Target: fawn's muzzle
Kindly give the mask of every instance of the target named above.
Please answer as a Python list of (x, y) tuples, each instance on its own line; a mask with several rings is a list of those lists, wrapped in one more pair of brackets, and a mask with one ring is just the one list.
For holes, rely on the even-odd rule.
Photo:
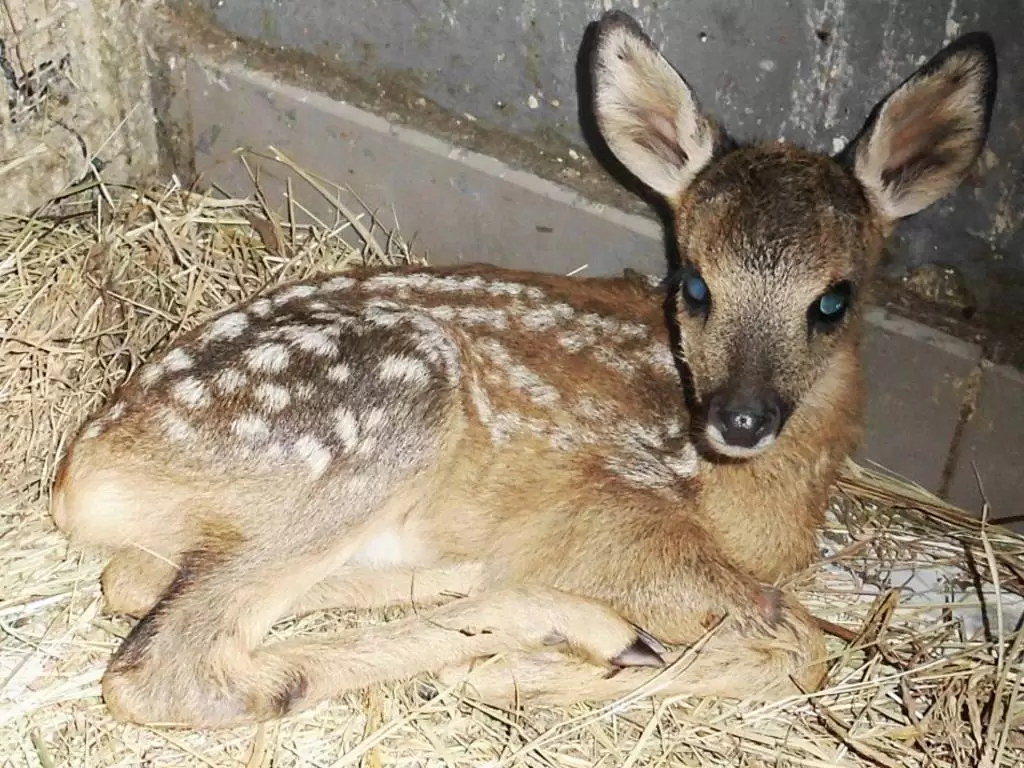
[(709, 401), (706, 424), (707, 438), (714, 448), (727, 455), (750, 455), (766, 448), (775, 440), (785, 421), (787, 409), (779, 396), (773, 393), (758, 396), (750, 395), (730, 395), (722, 393), (713, 396)]

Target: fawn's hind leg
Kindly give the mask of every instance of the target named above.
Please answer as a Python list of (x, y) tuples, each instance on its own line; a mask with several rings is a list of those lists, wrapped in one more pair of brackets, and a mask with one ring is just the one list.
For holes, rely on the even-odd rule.
[(141, 616), (153, 607), (173, 581), (182, 552), (190, 548), (194, 534), (183, 511), (181, 483), (166, 473), (158, 477), (132, 466), (130, 459), (113, 460), (93, 443), (74, 444), (60, 464), (51, 497), (51, 515), (57, 527), (68, 536), (73, 546), (100, 547), (114, 552), (101, 577), (105, 608), (109, 612)]
[(342, 544), (331, 549), (305, 553), (295, 546), (270, 550), (257, 541), (233, 549), (208, 546), (186, 554), (174, 582), (153, 609), (142, 618), (112, 658), (102, 682), (105, 703), (118, 720), (142, 723), (161, 723), (211, 727), (267, 719), (278, 716), (304, 683), (300, 674), (286, 664), (253, 655), (270, 626), (335, 564)]
[(107, 705), (118, 719), (142, 723), (173, 723), (201, 727), (214, 727), (271, 719), (304, 708), (348, 690), (433, 671), (480, 656), (565, 643), (599, 665), (659, 664), (660, 659), (633, 626), (601, 603), (544, 588), (499, 590), (461, 599), (426, 614), (317, 640), (298, 639), (257, 647), (270, 624), (312, 586), (332, 556), (254, 563), (257, 553), (248, 550), (225, 558), (213, 553), (190, 555), (170, 590), (153, 611), (139, 623), (114, 658), (102, 683)]

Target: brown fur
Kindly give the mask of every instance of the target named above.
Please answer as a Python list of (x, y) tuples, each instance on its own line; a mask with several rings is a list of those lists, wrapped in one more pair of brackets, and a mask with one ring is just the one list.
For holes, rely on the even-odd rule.
[[(506, 702), (516, 693), (547, 702), (613, 698), (653, 679), (652, 666), (689, 654), (679, 674), (659, 681), (661, 693), (775, 697), (818, 685), (825, 646), (814, 621), (795, 599), (771, 586), (813, 562), (829, 483), (858, 438), (862, 395), (857, 356), (863, 293), (897, 208), (952, 189), (977, 155), (986, 130), (995, 70), (985, 46), (958, 43), (895, 92), (903, 107), (878, 111), (840, 162), (789, 146), (734, 147), (631, 19), (615, 12), (602, 19), (595, 52), (596, 113), (609, 144), (625, 164), (672, 205), (683, 268), (678, 280), (700, 275), (712, 299), (702, 310), (674, 289), (667, 304), (641, 279), (575, 279), (483, 266), (367, 270), (278, 288), (212, 320), (140, 370), (77, 438), (58, 471), (52, 502), (54, 520), (76, 542), (115, 550), (102, 578), (108, 608), (143, 617), (111, 662), (102, 684), (107, 705), (120, 720), (218, 726), (282, 716), (353, 688), (435, 671), (449, 682), (466, 673), (480, 696)], [(404, 604), (421, 607), (409, 619), (329, 637), (263, 645), (265, 634), (280, 616), (330, 608)], [(780, 424), (752, 449), (713, 436), (709, 413), (715, 398), (780, 403)], [(846, 316), (826, 327), (816, 317), (817, 302), (839, 284), (850, 286)], [(947, 142), (950, 120), (973, 131), (959, 144)], [(892, 164), (910, 161), (916, 168), (894, 183)], [(904, 126), (900, 115), (935, 125)]]

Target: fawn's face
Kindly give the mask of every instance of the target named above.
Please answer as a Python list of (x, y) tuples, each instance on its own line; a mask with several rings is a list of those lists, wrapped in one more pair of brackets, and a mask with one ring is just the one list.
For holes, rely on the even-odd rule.
[(698, 429), (712, 449), (738, 457), (769, 446), (800, 402), (828, 372), (832, 357), (854, 344), (861, 293), (881, 243), (881, 234), (874, 224), (866, 198), (854, 179), (833, 161), (796, 150), (781, 148), (739, 148), (708, 168), (692, 185), (678, 214), (675, 228), (682, 262), (674, 297), (683, 355), (691, 375)]
[(695, 434), (711, 452), (736, 457), (755, 455), (769, 447), (799, 408), (828, 402), (830, 388), (851, 384), (857, 368), (848, 364), (856, 350), (863, 297), (886, 236), (897, 220), (922, 210), (958, 186), (984, 146), (995, 90), (996, 66), (990, 38), (977, 32), (952, 43), (875, 107), (860, 134), (835, 158), (781, 144), (738, 146), (700, 108), (691, 90), (628, 15), (612, 11), (599, 21), (593, 54), (595, 112), (603, 137), (624, 166), (667, 201), (675, 214), (674, 228), (680, 261), (674, 296), (682, 355), (691, 375)]

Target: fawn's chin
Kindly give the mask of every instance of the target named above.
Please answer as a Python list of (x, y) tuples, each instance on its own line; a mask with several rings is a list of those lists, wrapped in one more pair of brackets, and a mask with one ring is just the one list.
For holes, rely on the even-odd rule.
[(732, 459), (749, 459), (765, 453), (777, 440), (777, 432), (764, 435), (754, 446), (748, 447), (731, 444), (724, 440), (719, 430), (713, 426), (708, 426), (705, 430), (704, 435), (706, 446), (713, 454)]

